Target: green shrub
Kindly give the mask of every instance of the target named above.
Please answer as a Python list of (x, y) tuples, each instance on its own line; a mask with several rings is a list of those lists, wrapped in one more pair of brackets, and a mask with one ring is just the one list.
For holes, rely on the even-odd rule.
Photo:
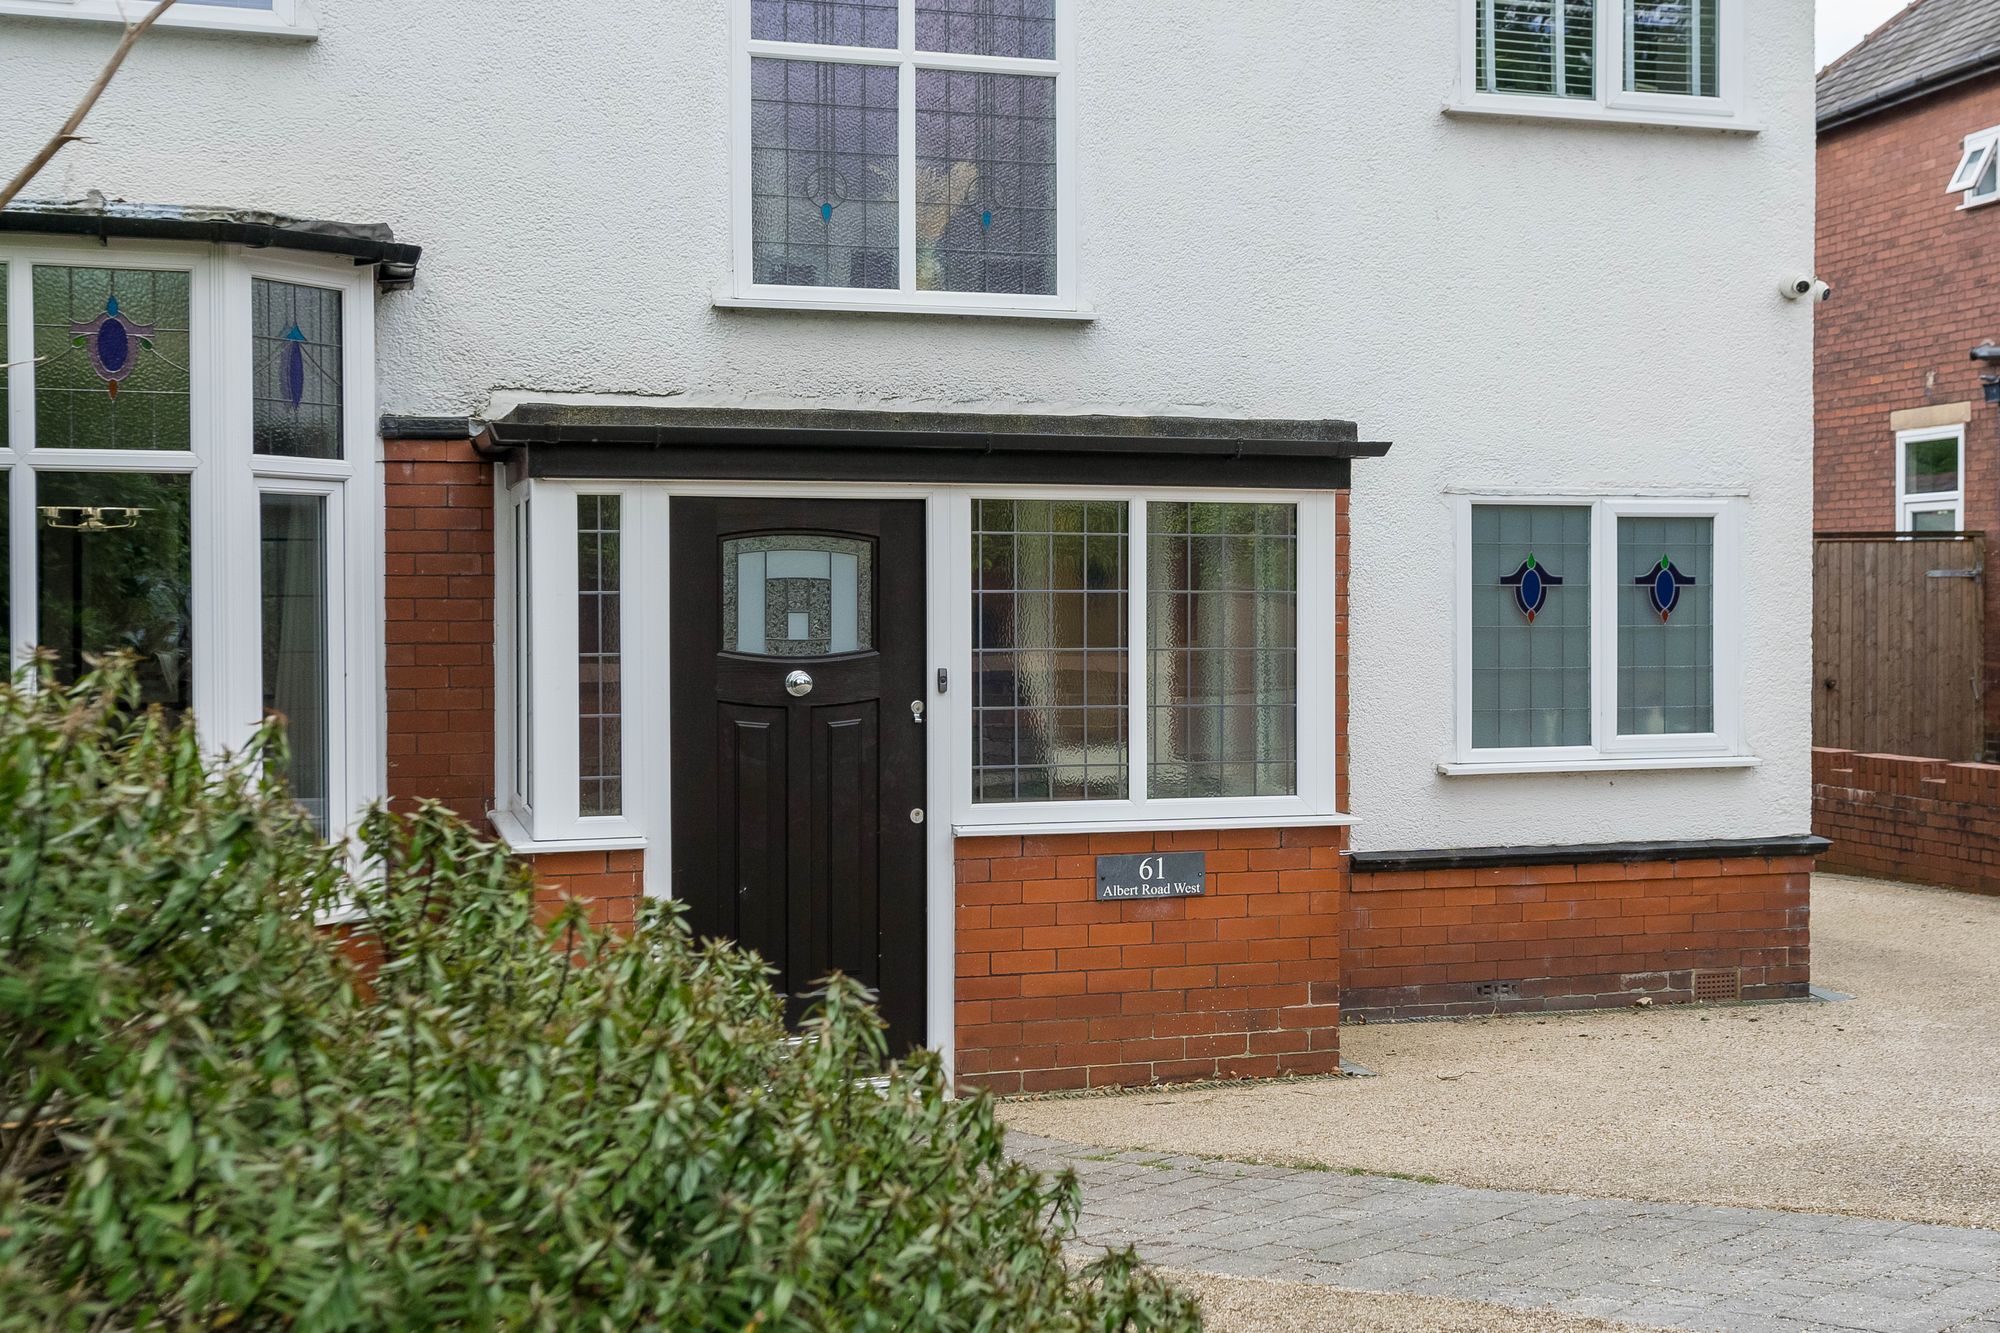
[[(113, 669), (68, 691), (0, 692), (0, 1330), (55, 1328), (1101, 1330), (1198, 1328), (1195, 1308), (1118, 1254), (1078, 1270), (1061, 1253), (1077, 1207), (1074, 1180), (1050, 1181), (1007, 1161), (988, 1100), (948, 1100), (937, 1060), (924, 1054), (883, 1072), (884, 1035), (860, 988), (836, 978), (797, 1042), (754, 957), (692, 940), (676, 912), (656, 906), (628, 938), (594, 931), (574, 903), (538, 922), (525, 871), (439, 808), (367, 820), (359, 877), (320, 844), (272, 778), (280, 739), (266, 733), (232, 762), (207, 762), (191, 732), (131, 709), (131, 677)], [(340, 908), (380, 945), (381, 966), (365, 980), (314, 916)]]

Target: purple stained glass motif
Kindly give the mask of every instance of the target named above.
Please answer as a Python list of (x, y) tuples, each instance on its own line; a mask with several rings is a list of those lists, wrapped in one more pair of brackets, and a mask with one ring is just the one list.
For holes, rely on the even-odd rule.
[(783, 41), (882, 49), (898, 45), (898, 0), (752, 0), (752, 38), (761, 41)]
[(760, 284), (815, 287), (889, 289), (899, 286), (898, 151), (898, 72), (895, 68), (818, 62), (757, 59), (752, 61), (752, 236), (754, 281)]
[(253, 282), (253, 445), (259, 455), (336, 460), (342, 457), (343, 397), (343, 361), (342, 294), (335, 290), (260, 278)]
[(137, 354), (142, 347), (150, 349), (154, 327), (134, 323), (122, 313), (116, 295), (107, 296), (104, 312), (91, 322), (72, 324), (71, 331), (78, 343), (87, 349), (93, 369), (104, 382), (109, 395), (115, 399), (119, 385), (135, 369)]
[(1052, 60), (1055, 46), (1055, 0), (918, 0), (915, 6), (916, 48), (922, 51)]
[(1048, 77), (922, 70), (916, 74), (917, 284), (920, 290), (1051, 295), (1058, 289), (1055, 80)]

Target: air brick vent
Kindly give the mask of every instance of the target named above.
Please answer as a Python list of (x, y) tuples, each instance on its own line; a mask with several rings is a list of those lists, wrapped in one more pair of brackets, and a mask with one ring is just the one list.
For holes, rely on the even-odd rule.
[(1724, 970), (1697, 970), (1692, 973), (1692, 991), (1694, 1001), (1698, 1003), (1720, 1003), (1738, 1001), (1741, 996), (1740, 970)]
[(1521, 997), (1519, 982), (1503, 981), (1481, 983), (1477, 986), (1476, 993), (1482, 999), (1513, 999)]

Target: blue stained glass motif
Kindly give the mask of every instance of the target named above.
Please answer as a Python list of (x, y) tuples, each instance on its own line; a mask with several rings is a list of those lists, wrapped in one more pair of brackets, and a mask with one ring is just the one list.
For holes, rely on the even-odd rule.
[(253, 282), (253, 449), (260, 455), (326, 459), (342, 458), (344, 339), (340, 291), (260, 278)]
[(286, 346), (283, 353), (282, 379), (285, 399), (295, 409), (303, 402), (305, 384), (305, 348), (306, 336), (297, 324), (293, 323), (282, 336)]
[(1669, 620), (1673, 611), (1678, 607), (1682, 588), (1696, 584), (1696, 579), (1683, 573), (1675, 566), (1670, 557), (1663, 556), (1656, 567), (1636, 577), (1632, 582), (1643, 587), (1648, 587), (1652, 606), (1663, 622)]
[(104, 313), (88, 323), (72, 323), (71, 329), (76, 345), (86, 347), (97, 375), (104, 381), (110, 397), (116, 398), (119, 385), (135, 367), (134, 343), (150, 349), (154, 327), (135, 324), (121, 312), (117, 296), (107, 297)]
[(1516, 605), (1531, 624), (1541, 612), (1546, 604), (1548, 589), (1565, 583), (1563, 578), (1543, 568), (1531, 553), (1512, 575), (1504, 576), (1500, 581), (1503, 586), (1515, 589)]

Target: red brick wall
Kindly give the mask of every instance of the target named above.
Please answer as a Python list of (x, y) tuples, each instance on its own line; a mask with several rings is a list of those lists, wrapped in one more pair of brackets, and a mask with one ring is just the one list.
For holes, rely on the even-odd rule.
[[(1932, 405), (1971, 402), (1974, 416), (1966, 429), (1966, 528), (2000, 536), (2000, 414), (1982, 401), (1981, 366), (1968, 357), (1972, 346), (2000, 338), (2000, 301), (1993, 296), (1992, 274), (2000, 270), (2000, 203), (1959, 212), (1960, 196), (1944, 192), (1966, 134), (2000, 124), (2000, 78), (1985, 78), (1823, 135), (1818, 152), (1818, 272), (1835, 285), (1834, 300), (1816, 308), (1815, 524), (1827, 531), (1892, 530), (1895, 526), (1895, 443), (1889, 413)], [(2000, 579), (1987, 580), (1988, 625), (2000, 627)], [(1987, 675), (2000, 680), (2000, 631), (1988, 637)], [(1988, 732), (2000, 732), (2000, 691), (1988, 691)]]
[[(1023, 838), (962, 838), (957, 843), (957, 1072), (960, 1083), (1006, 1093), (1331, 1071), (1338, 1066), (1339, 933), (1343, 892), (1345, 829), (1339, 828), (1102, 834)], [(1096, 903), (1095, 855), (1196, 850), (1208, 852), (1208, 897), (1167, 901)]]
[(1946, 885), (1987, 893), (2000, 893), (2000, 765), (1943, 762), (1929, 759), (1818, 748), (1814, 751), (1814, 832), (1833, 841), (1832, 851), (1820, 862), (1825, 869)]
[(593, 925), (606, 928), (629, 929), (637, 919), (637, 911), (643, 896), (643, 851), (565, 852), (524, 858), (534, 867), (539, 883), (535, 901), (547, 911), (572, 898), (585, 900)]
[(476, 825), (483, 826), (494, 786), (494, 568), (492, 464), (480, 460), (466, 441), (385, 441), (385, 628), (387, 695), (388, 793), (399, 804), (426, 797), (443, 801)]
[[(1343, 1004), (1350, 1015), (1390, 1018), (1593, 1007), (1630, 1002), (1641, 995), (1667, 1002), (1689, 1000), (1693, 969), (1741, 969), (1742, 998), (1777, 998), (1804, 994), (1809, 980), (1809, 858), (1742, 858), (1353, 874), (1347, 902)], [(1482, 995), (1480, 986), (1513, 982), (1516, 996)]]

